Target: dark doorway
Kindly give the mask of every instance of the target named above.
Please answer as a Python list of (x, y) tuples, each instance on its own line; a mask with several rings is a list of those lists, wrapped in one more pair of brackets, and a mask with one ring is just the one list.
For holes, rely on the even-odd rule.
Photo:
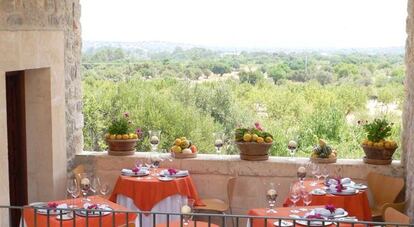
[[(25, 96), (24, 75), (24, 71), (6, 72), (6, 88), (7, 110), (7, 127), (8, 149), (9, 178), (10, 200), (11, 206), (21, 206), (26, 205), (28, 201), (27, 182), (26, 132), (25, 111)], [(10, 226), (14, 227), (18, 227), (21, 215), (20, 210), (14, 210), (10, 212)]]

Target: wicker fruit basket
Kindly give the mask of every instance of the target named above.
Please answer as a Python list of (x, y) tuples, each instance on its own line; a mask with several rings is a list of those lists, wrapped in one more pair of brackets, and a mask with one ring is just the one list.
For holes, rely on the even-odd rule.
[(253, 161), (259, 161), (268, 160), (269, 156), (268, 152), (272, 145), (271, 143), (266, 143), (246, 142), (238, 142), (234, 143), (236, 144), (240, 152), (240, 157), (242, 160)]
[(186, 154), (180, 153), (171, 152), (172, 157), (178, 159), (196, 158), (197, 157), (197, 153)]
[(117, 140), (116, 140), (106, 139), (106, 141), (108, 145), (108, 154), (111, 155), (118, 156), (122, 156), (131, 155), (135, 153), (136, 149), (135, 149), (138, 139)]
[(310, 160), (313, 163), (326, 164), (335, 163), (337, 162), (337, 158), (336, 157), (334, 158), (317, 158), (311, 157)]
[(392, 160), (392, 157), (395, 152), (397, 148), (396, 147), (388, 149), (384, 148), (378, 148), (370, 147), (365, 145), (361, 145), (363, 149), (366, 156), (363, 159), (365, 163), (379, 165), (384, 165), (391, 164)]

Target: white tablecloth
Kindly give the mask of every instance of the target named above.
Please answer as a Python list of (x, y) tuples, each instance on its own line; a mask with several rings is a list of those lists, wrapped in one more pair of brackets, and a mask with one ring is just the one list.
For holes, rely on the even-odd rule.
[[(158, 203), (152, 208), (151, 212), (166, 212), (179, 213), (181, 209), (181, 201), (185, 200), (187, 196), (183, 196), (178, 194), (166, 198)], [(117, 196), (116, 203), (121, 205), (133, 211), (140, 211), (140, 209), (135, 206), (134, 201), (130, 198), (126, 196), (118, 194)], [(143, 227), (149, 227), (153, 226), (153, 219), (152, 215), (142, 215)], [(156, 215), (156, 224), (166, 223), (166, 215)], [(178, 220), (181, 218), (178, 216), (170, 215), (170, 220)], [(138, 215), (135, 221), (136, 226), (140, 226), (139, 223), (139, 217)]]

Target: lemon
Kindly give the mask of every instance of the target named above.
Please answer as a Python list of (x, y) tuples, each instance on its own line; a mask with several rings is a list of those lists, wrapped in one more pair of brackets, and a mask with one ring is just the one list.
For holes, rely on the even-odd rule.
[(391, 141), (386, 141), (384, 144), (384, 148), (387, 149), (391, 149), (392, 147), (391, 143), (389, 142)]
[(180, 137), (180, 140), (183, 141), (183, 140), (187, 140), (187, 138), (185, 137)]
[(109, 139), (110, 138), (110, 134), (108, 133), (106, 133), (105, 136), (106, 139)]
[(383, 149), (384, 147), (384, 142), (381, 141), (377, 143), (377, 148)]
[(190, 145), (189, 141), (187, 140), (182, 140), (180, 146), (182, 149), (188, 148)]
[(251, 138), (252, 142), (256, 142), (259, 136), (256, 134), (252, 134), (252, 140)]
[(272, 143), (273, 141), (272, 137), (269, 136), (265, 138), (265, 142), (268, 143)]
[(367, 145), (369, 141), (366, 139), (364, 140), (363, 140), (362, 144), (365, 145)]
[(181, 145), (181, 139), (177, 138), (174, 143), (174, 145), (179, 146)]
[(182, 150), (180, 146), (175, 145), (175, 147), (174, 145), (171, 149), (172, 152), (177, 153), (181, 153)]
[(119, 140), (121, 140), (122, 139), (122, 135), (116, 135), (116, 139)]
[(125, 140), (129, 139), (129, 135), (127, 134), (123, 134), (122, 137), (123, 140)]
[(252, 139), (252, 135), (248, 133), (247, 133), (243, 135), (243, 141), (248, 142), (250, 142)]
[(256, 141), (258, 142), (256, 143), (264, 143), (264, 138), (262, 137), (258, 137)]
[(116, 135), (115, 134), (111, 134), (109, 137), (109, 139), (114, 140), (116, 139)]
[(396, 142), (392, 140), (390, 142), (392, 150), (393, 149), (398, 147), (398, 146)]
[(368, 141), (367, 144), (368, 147), (373, 147), (373, 142), (372, 141)]

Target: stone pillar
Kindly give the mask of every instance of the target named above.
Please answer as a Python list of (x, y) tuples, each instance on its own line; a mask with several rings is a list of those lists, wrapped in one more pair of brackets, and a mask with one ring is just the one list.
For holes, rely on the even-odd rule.
[(414, 0), (408, 0), (408, 4), (407, 8), (408, 14), (406, 26), (407, 35), (406, 46), (406, 53), (405, 57), (406, 67), (406, 71), (405, 88), (406, 98), (403, 113), (403, 133), (402, 137), (403, 161), (405, 167), (406, 183), (406, 199), (408, 203), (407, 212), (409, 216), (414, 217), (414, 145)]

